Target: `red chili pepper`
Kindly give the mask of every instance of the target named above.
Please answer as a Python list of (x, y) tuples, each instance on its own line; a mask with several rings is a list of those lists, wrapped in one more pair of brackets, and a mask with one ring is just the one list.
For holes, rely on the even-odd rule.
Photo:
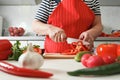
[(29, 77), (33, 77), (44, 78), (48, 78), (52, 76), (54, 75), (51, 73), (46, 72), (38, 70), (34, 70), (25, 68), (21, 68), (13, 65), (9, 63), (4, 61), (0, 61), (0, 70), (7, 73), (19, 76)]
[(11, 53), (12, 55), (12, 50), (6, 50), (4, 51), (0, 51), (0, 60), (4, 60), (8, 59), (8, 57)]
[(0, 51), (4, 51), (9, 49), (13, 46), (12, 45), (9, 40), (5, 39), (1, 39), (0, 42)]

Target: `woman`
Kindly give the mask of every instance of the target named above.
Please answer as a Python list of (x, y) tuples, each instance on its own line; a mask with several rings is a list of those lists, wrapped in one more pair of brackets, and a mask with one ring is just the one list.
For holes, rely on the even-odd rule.
[(69, 47), (66, 40), (69, 37), (74, 38), (88, 42), (89, 42), (89, 45), (85, 45), (90, 49), (93, 47), (93, 43), (97, 36), (99, 36), (101, 33), (103, 28), (101, 23), (101, 19), (100, 6), (98, 0), (42, 0), (42, 1), (38, 10), (34, 21), (33, 22), (33, 27), (32, 27), (34, 31), (38, 34), (43, 35), (47, 35), (45, 41), (45, 51), (49, 53), (62, 52), (66, 49), (70, 48)]

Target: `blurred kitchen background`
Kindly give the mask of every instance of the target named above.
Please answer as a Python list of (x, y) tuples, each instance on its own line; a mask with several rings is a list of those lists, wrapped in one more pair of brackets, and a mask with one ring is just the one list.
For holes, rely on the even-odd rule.
[[(9, 35), (7, 29), (8, 31), (8, 27), (13, 26), (19, 27), (23, 27), (26, 31), (24, 35), (25, 36), (35, 36), (35, 34), (31, 29), (31, 25), (34, 18), (37, 10), (41, 1), (42, 0), (0, 0), (0, 15), (3, 20), (0, 24), (2, 28), (0, 30), (2, 30), (2, 36), (7, 36)], [(101, 4), (101, 10), (102, 18), (102, 22), (104, 27), (104, 31), (108, 33), (109, 33), (113, 30), (120, 30), (120, 0), (99, 0)]]

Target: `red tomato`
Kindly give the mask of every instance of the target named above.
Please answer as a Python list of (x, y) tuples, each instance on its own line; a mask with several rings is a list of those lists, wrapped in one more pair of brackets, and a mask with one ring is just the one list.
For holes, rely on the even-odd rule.
[(18, 35), (19, 36), (21, 36), (25, 33), (20, 32)]
[(23, 33), (26, 31), (21, 27), (19, 27), (18, 30)]
[(16, 35), (12, 32), (10, 32), (10, 36), (14, 36)]
[(9, 32), (13, 32), (13, 27), (9, 27), (8, 30)]
[(117, 56), (120, 56), (120, 43), (117, 48)]
[(106, 57), (102, 57), (104, 61), (106, 64), (110, 64), (116, 61), (115, 60), (113, 57), (109, 56), (104, 56)]
[(87, 66), (87, 62), (89, 57), (93, 55), (90, 54), (84, 54), (81, 58), (81, 62), (86, 68)]
[(39, 48), (34, 48), (34, 51), (40, 54), (42, 53), (42, 50)]
[(98, 66), (104, 65), (104, 60), (102, 59), (103, 58), (97, 55), (92, 55), (94, 56), (90, 56), (88, 59), (87, 63), (87, 67), (90, 68)]
[(17, 27), (9, 27), (8, 30), (10, 35), (13, 36), (23, 36), (25, 32), (24, 28), (20, 27), (19, 28)]
[(104, 61), (103, 61), (102, 57), (98, 56), (98, 55), (84, 54), (81, 59), (82, 64), (86, 67), (90, 68), (98, 66), (104, 65)]
[[(33, 48), (34, 51), (40, 54), (42, 54), (42, 50), (39, 48)], [(27, 50), (23, 50), (23, 53), (27, 52), (25, 51)]]
[[(108, 57), (111, 58), (110, 60), (112, 60), (115, 61), (116, 58), (117, 58), (117, 46), (118, 46), (117, 44), (101, 44), (96, 48), (96, 51), (98, 55), (101, 56), (104, 59), (105, 62), (108, 62), (108, 61), (105, 61), (106, 59), (104, 59), (103, 57), (107, 57), (108, 58)], [(107, 60), (109, 60), (107, 59)]]
[(14, 30), (14, 34), (18, 34), (19, 32), (19, 31), (16, 27)]

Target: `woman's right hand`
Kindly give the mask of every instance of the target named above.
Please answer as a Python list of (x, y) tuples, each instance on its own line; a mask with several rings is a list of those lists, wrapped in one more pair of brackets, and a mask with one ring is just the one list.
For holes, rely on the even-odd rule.
[(56, 42), (62, 42), (66, 41), (67, 37), (63, 29), (50, 25), (49, 27), (48, 34), (51, 39)]

